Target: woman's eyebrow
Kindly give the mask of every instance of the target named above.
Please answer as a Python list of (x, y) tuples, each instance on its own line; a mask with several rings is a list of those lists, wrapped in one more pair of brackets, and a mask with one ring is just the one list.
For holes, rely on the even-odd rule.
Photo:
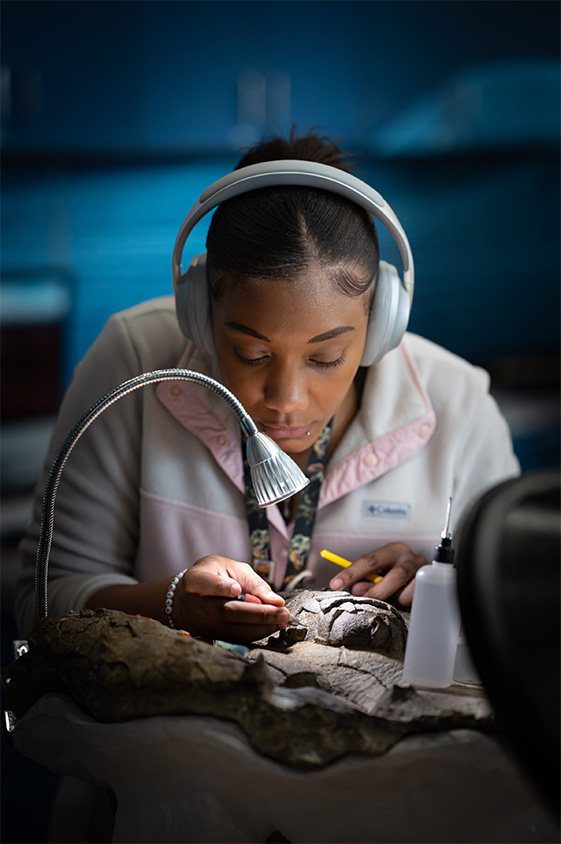
[(355, 330), (354, 326), (340, 326), (313, 337), (306, 342), (311, 343), (318, 343), (326, 341), (338, 336), (344, 333)]
[[(310, 338), (307, 342), (308, 344), (319, 343), (332, 339), (344, 333), (355, 330), (354, 326), (341, 326), (329, 330), (323, 333)], [(246, 325), (234, 322), (226, 322), (225, 325), (236, 331), (256, 338), (266, 342), (271, 342), (269, 338), (263, 335)]]
[(226, 322), (225, 325), (229, 327), (238, 332), (249, 335), (266, 342), (271, 342), (268, 338), (249, 327), (242, 324), (237, 323), (233, 322)]

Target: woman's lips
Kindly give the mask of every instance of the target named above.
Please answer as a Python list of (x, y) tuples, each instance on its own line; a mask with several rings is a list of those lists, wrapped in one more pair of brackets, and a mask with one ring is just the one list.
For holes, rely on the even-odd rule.
[(274, 440), (287, 439), (294, 439), (307, 436), (306, 435), (310, 427), (311, 426), (290, 427), (272, 426), (263, 424), (263, 426), (266, 434)]

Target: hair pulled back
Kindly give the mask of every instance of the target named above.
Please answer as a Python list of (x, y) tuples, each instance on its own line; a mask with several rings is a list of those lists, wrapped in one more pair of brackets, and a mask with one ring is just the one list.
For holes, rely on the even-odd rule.
[[(348, 296), (358, 297), (369, 289), (377, 275), (379, 256), (378, 237), (374, 221), (367, 211), (346, 198), (326, 190), (296, 186), (262, 188), (231, 198), (218, 207), (212, 219), (207, 236), (207, 264), (211, 295), (216, 302), (230, 284), (238, 288), (252, 279), (292, 279), (314, 262), (329, 270), (335, 285)], [(236, 169), (252, 164), (285, 159), (307, 160), (326, 164), (348, 172), (345, 161), (348, 157), (334, 141), (313, 133), (297, 138), (293, 129), (288, 139), (275, 137), (254, 147), (243, 156)]]

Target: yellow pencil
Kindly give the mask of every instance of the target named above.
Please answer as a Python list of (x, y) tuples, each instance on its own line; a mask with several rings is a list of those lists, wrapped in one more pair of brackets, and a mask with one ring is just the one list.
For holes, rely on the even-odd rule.
[[(326, 550), (323, 550), (320, 552), (321, 556), (338, 565), (345, 568), (350, 566), (352, 563), (336, 554)], [(378, 575), (374, 574), (368, 574), (365, 579), (369, 580), (375, 584), (381, 581), (382, 577)]]

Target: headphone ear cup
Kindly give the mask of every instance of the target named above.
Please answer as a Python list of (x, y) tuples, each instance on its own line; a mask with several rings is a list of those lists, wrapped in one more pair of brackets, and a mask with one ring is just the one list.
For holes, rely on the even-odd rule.
[(206, 252), (194, 257), (188, 269), (178, 280), (175, 285), (176, 312), (181, 332), (200, 349), (212, 356), (214, 355), (214, 344), (212, 331), (209, 293), (206, 268)]
[(396, 268), (384, 261), (380, 261), (378, 276), (371, 308), (366, 340), (360, 366), (368, 366), (379, 361), (389, 351), (398, 346), (407, 328), (410, 312), (410, 302), (409, 295), (402, 283)]

